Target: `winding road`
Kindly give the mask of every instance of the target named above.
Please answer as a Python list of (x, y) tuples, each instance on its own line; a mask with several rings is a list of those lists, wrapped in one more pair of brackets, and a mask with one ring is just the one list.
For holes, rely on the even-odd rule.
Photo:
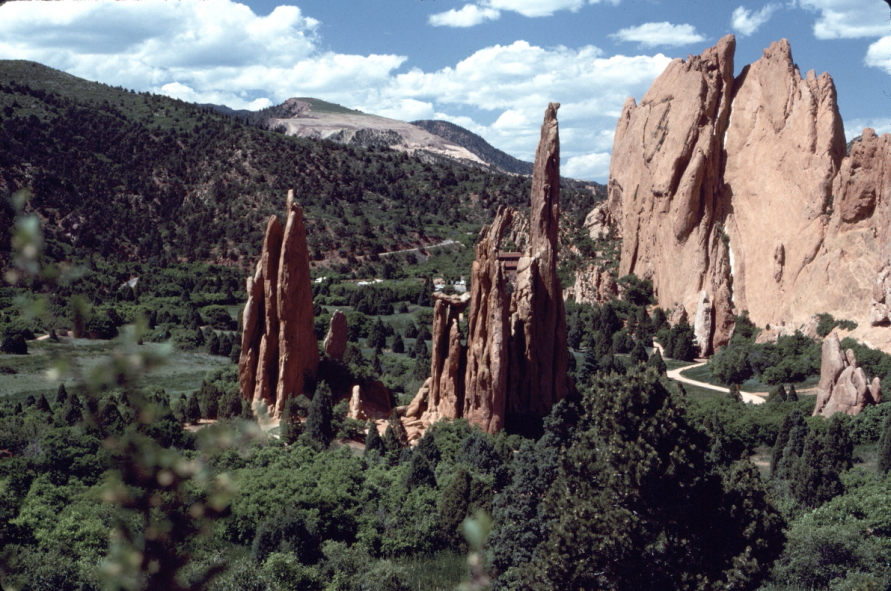
[[(703, 388), (729, 394), (729, 388), (722, 387), (688, 378), (681, 375), (681, 372), (705, 365), (708, 361), (705, 361), (695, 364), (667, 371), (667, 377), (679, 382), (697, 386)], [(745, 392), (741, 392), (743, 402), (755, 404), (760, 404), (765, 402), (765, 398), (755, 394)], [(653, 346), (659, 350), (664, 358), (664, 351), (662, 346), (658, 343), (654, 341)]]

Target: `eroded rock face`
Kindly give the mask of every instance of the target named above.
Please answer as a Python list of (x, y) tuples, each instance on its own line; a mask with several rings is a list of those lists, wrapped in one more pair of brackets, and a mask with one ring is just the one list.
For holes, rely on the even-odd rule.
[(526, 254), (518, 263), (516, 288), (511, 301), (511, 333), (513, 360), (508, 375), (509, 400), (506, 412), (521, 415), (545, 416), (555, 404), (568, 393), (566, 369), (567, 357), (565, 314), (562, 289), (557, 273), (560, 180), (559, 175), (559, 136), (556, 115), (559, 103), (550, 103), (546, 111), (534, 164), (530, 213), (530, 244)]
[(833, 332), (827, 336), (823, 343), (821, 361), (821, 375), (814, 416), (820, 415), (828, 417), (838, 412), (856, 416), (867, 404), (878, 404), (881, 400), (881, 384), (878, 376), (868, 383), (862, 368), (858, 368), (855, 354), (851, 349), (842, 353), (837, 333)]
[(431, 423), (443, 418), (457, 418), (461, 416), (464, 392), (464, 371), (466, 356), (462, 345), (458, 326), (461, 315), (466, 308), (471, 296), (466, 293), (461, 296), (451, 296), (435, 293), (431, 348), (431, 375), (428, 390), (427, 410), (424, 414), (424, 419)]
[(284, 230), (274, 215), (269, 219), (260, 260), (254, 277), (247, 280), (248, 299), (243, 315), (242, 351), (239, 363), (239, 383), (242, 396), (256, 407), (265, 403), (275, 418), (280, 416), (287, 398), (303, 394), (304, 379), (316, 377), (319, 359), (313, 324), (312, 297), (309, 273), (309, 262), (305, 231), (301, 209), (293, 200), (293, 192), (289, 191), (287, 204), (288, 220)]
[(323, 348), (327, 357), (332, 360), (337, 361), (341, 361), (346, 349), (348, 337), (348, 326), (346, 316), (339, 310), (335, 310), (331, 317), (329, 325), (329, 329), (323, 342)]
[(678, 302), (692, 315), (695, 311), (700, 291), (707, 291), (715, 310), (714, 340), (717, 345), (729, 339), (728, 311), (732, 309), (728, 252), (716, 220), (722, 220), (726, 212), (721, 170), (723, 156), (721, 141), (728, 127), (732, 95), (735, 40), (732, 35), (721, 39), (718, 44), (701, 55), (671, 62), (638, 104), (628, 99), (617, 123), (608, 188), (610, 214), (623, 238), (619, 276), (631, 273), (651, 279), (660, 305), (667, 308)]
[(500, 242), (505, 231), (512, 223), (514, 216), (513, 210), (501, 207), (492, 224), (481, 231), (481, 237), (475, 248), (476, 256), (471, 272), (470, 313), (468, 318), (467, 359), (465, 378), (465, 394), (462, 412), (470, 421), (490, 433), (496, 431), (504, 426), (508, 379), (508, 361), (510, 336), (510, 299), (503, 267), (497, 258)]
[[(466, 300), (438, 296), (434, 309), (431, 376), (406, 412), (406, 417), (414, 416), (427, 404), (421, 420), (431, 422), (441, 418), (462, 416), (491, 434), (503, 428), (508, 416), (545, 416), (554, 404), (566, 395), (569, 387), (566, 375), (567, 352), (563, 291), (556, 273), (559, 208), (559, 142), (556, 115), (559, 104), (551, 103), (546, 111), (534, 168), (528, 244), (518, 263), (515, 283), (511, 289), (499, 254), (507, 229), (516, 227), (514, 211), (501, 207), (491, 225), (483, 229), (475, 250), (476, 257), (471, 272), (471, 289)], [(467, 349), (462, 348), (458, 326), (459, 315), (469, 303)], [(426, 404), (421, 397), (424, 389), (428, 391)]]
[(729, 35), (701, 55), (671, 63), (638, 104), (629, 98), (617, 124), (609, 184), (609, 217), (623, 240), (619, 275), (633, 273), (652, 280), (659, 305), (668, 308), (679, 302), (692, 317), (701, 292), (706, 291), (713, 307), (712, 350), (730, 338), (734, 313), (746, 310), (757, 325), (803, 326), (815, 313), (828, 312), (837, 318), (856, 320), (862, 327), (852, 335), (891, 349), (891, 331), (878, 331), (888, 325), (891, 302), (885, 292), (883, 270), (891, 260), (891, 136), (878, 137), (868, 128), (845, 157), (845, 140), (833, 82), (829, 74), (800, 73), (785, 39), (771, 45), (759, 60), (732, 78), (734, 39)]

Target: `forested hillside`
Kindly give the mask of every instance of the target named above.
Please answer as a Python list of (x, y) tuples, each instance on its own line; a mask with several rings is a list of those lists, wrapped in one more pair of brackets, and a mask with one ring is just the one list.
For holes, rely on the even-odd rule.
[[(499, 204), (523, 206), (528, 199), (530, 181), (526, 177), (497, 174), (429, 156), (416, 157), (384, 149), (358, 149), (328, 142), (290, 138), (205, 108), (164, 97), (86, 82), (34, 63), (6, 60), (0, 63), (0, 125), (0, 191), (4, 200), (20, 187), (30, 186), (34, 193), (28, 207), (43, 219), (51, 258), (93, 254), (160, 263), (172, 261), (251, 262), (258, 251), (265, 218), (279, 211), (287, 190), (292, 188), (305, 210), (313, 259), (341, 263), (363, 255), (427, 245), (472, 231), (488, 221)], [(568, 219), (581, 220), (596, 198), (590, 190), (567, 188), (562, 201)]]

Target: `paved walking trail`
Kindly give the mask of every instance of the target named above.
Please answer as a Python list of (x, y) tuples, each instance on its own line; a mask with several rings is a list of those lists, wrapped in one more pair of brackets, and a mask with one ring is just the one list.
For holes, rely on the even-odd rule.
[[(688, 378), (681, 375), (681, 372), (705, 365), (707, 361), (702, 362), (672, 370), (667, 371), (667, 377), (674, 380), (707, 389), (729, 394), (729, 389), (724, 387), (718, 386)], [(757, 404), (765, 403), (765, 398), (755, 394), (745, 392), (741, 392), (743, 402)], [(657, 348), (664, 357), (664, 351), (661, 345), (654, 341), (653, 345)]]

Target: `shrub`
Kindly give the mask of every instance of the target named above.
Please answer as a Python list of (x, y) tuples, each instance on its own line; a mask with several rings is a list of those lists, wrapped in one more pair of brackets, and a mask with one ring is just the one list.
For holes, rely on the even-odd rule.
[(3, 339), (2, 343), (0, 343), (0, 351), (9, 354), (25, 355), (28, 354), (28, 347), (27, 343), (21, 334), (14, 334)]

